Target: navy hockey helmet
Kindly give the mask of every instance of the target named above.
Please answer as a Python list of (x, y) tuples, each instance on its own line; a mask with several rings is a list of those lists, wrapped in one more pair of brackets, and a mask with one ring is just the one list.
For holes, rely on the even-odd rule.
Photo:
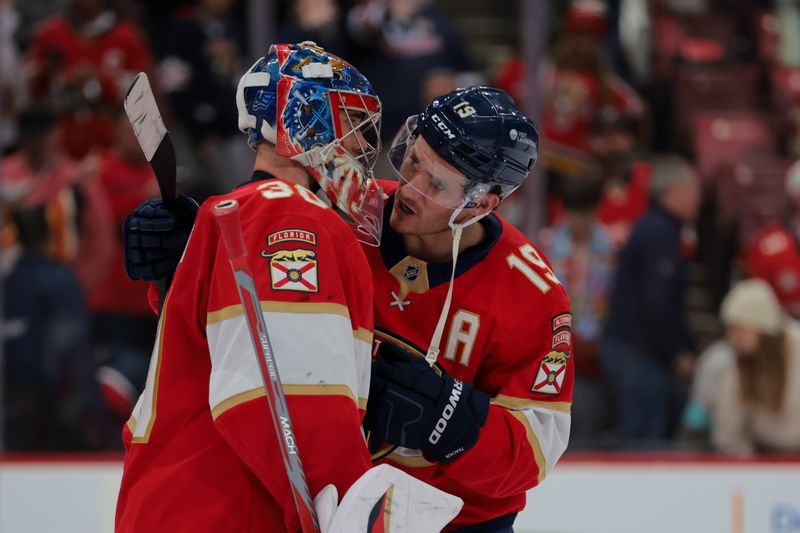
[(403, 178), (402, 162), (417, 137), (421, 136), (437, 155), (468, 179), (462, 198), (480, 192), (495, 192), (503, 199), (524, 182), (536, 162), (538, 155), (538, 132), (535, 124), (518, 109), (510, 95), (500, 89), (482, 86), (457, 89), (443, 96), (438, 97), (419, 115), (410, 117), (395, 139), (389, 153), (390, 161)]

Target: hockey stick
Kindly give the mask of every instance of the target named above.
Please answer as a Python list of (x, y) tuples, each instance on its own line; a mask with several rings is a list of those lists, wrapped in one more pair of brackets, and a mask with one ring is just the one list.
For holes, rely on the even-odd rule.
[(307, 485), (296, 443), (287, 404), (257, 293), (254, 279), (248, 264), (248, 256), (242, 235), (238, 201), (226, 200), (217, 204), (213, 210), (214, 216), (225, 246), (243, 308), (253, 347), (257, 358), (265, 389), (267, 402), (286, 470), (303, 533), (319, 532), (319, 526)]
[[(141, 71), (135, 78), (124, 99), (124, 108), (142, 150), (152, 169), (157, 181), (161, 195), (164, 208), (170, 211), (174, 209), (176, 197), (176, 158), (174, 148), (159, 111), (147, 75)], [(172, 278), (171, 274), (158, 282), (159, 298), (159, 311), (162, 306)]]

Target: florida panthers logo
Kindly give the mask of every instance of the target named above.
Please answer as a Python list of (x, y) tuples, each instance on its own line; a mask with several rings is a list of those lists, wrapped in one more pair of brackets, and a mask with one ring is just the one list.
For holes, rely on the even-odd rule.
[(272, 290), (278, 290), (304, 292), (318, 292), (318, 265), (315, 251), (306, 249), (296, 249), (290, 250), (284, 249), (269, 253), (263, 251), (261, 256), (270, 259), (270, 275)]

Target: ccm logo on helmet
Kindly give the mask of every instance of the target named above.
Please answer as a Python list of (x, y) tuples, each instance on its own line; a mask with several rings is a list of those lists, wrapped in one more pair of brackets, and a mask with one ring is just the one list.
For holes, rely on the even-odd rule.
[(446, 428), (449, 421), (461, 396), (463, 388), (463, 383), (459, 380), (455, 380), (453, 389), (449, 398), (449, 401), (442, 411), (442, 415), (436, 423), (432, 432), (428, 439), (430, 443), (435, 444), (440, 440), (442, 434)]
[(455, 139), (456, 137), (438, 115), (432, 113), (431, 117), (432, 121), (436, 124), (436, 127), (442, 131), (446, 135), (448, 139)]

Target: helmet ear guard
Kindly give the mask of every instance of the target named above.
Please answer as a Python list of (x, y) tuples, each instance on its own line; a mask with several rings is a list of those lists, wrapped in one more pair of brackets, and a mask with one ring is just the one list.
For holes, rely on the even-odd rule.
[(472, 182), (468, 187), (468, 189), (465, 193), (465, 202), (464, 209), (470, 209), (478, 206), (478, 201), (481, 197), (490, 192), (489, 184)]

